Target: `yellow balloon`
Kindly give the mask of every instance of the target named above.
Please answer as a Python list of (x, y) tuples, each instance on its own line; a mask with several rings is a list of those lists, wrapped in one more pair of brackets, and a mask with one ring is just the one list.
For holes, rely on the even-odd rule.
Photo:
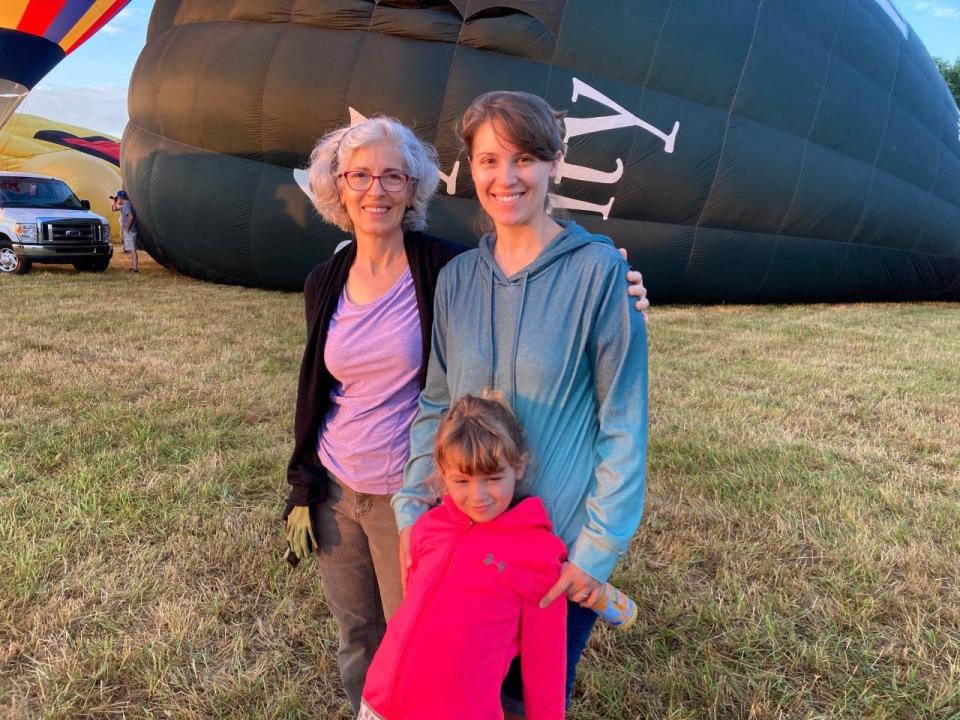
[[(112, 211), (112, 201), (108, 198), (123, 187), (119, 167), (107, 160), (90, 153), (98, 150), (97, 142), (90, 143), (89, 138), (100, 138), (119, 143), (117, 138), (90, 129), (65, 124), (30, 115), (16, 114), (0, 130), (0, 170), (40, 173), (54, 176), (65, 181), (79, 197), (90, 201), (92, 211), (110, 220), (112, 237), (115, 243), (120, 243), (120, 231), (118, 214)], [(77, 147), (69, 147), (49, 140), (59, 135), (76, 138)], [(87, 152), (77, 148), (86, 148)]]

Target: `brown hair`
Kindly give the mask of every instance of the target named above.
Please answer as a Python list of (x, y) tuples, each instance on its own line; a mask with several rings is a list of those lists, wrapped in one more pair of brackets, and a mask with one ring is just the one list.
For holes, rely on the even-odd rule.
[(439, 472), (458, 471), (468, 475), (487, 475), (495, 473), (505, 464), (516, 469), (527, 461), (527, 452), (522, 427), (501, 393), (486, 389), (481, 396), (464, 395), (453, 404), (438, 428), (434, 452), (434, 459)]
[(552, 162), (557, 159), (557, 153), (565, 152), (563, 118), (565, 113), (554, 111), (547, 102), (540, 97), (529, 93), (516, 91), (493, 91), (481, 95), (474, 100), (464, 113), (461, 119), (459, 134), (468, 156), (472, 155), (474, 137), (482, 124), (490, 120), (497, 135), (505, 137), (513, 144), (543, 161)]

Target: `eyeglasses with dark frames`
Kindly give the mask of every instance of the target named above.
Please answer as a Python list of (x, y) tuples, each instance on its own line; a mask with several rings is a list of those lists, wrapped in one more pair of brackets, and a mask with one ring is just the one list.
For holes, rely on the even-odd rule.
[(360, 192), (369, 190), (375, 180), (379, 181), (384, 191), (389, 192), (398, 192), (403, 190), (409, 182), (416, 182), (417, 178), (398, 171), (389, 171), (379, 175), (375, 175), (369, 172), (360, 170), (342, 172), (337, 176), (344, 179), (349, 187), (354, 190)]

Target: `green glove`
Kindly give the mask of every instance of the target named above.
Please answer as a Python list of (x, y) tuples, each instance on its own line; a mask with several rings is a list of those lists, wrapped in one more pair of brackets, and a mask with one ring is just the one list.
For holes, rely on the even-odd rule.
[(295, 506), (287, 517), (286, 526), (286, 538), (289, 547), (298, 560), (302, 560), (312, 553), (314, 549), (318, 544), (313, 532), (308, 506)]

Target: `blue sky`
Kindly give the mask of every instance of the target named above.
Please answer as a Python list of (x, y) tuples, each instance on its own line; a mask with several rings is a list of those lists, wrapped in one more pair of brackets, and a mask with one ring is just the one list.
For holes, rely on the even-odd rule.
[[(21, 111), (119, 136), (127, 120), (127, 89), (136, 59), (145, 42), (146, 31), (153, 0), (133, 0), (130, 4), (96, 35), (56, 67), (31, 93), (21, 107)], [(952, 61), (960, 58), (960, 0), (894, 0), (894, 4), (933, 55)]]
[(960, 59), (960, 0), (900, 0), (894, 4), (926, 46), (931, 55), (940, 57), (950, 61)]

